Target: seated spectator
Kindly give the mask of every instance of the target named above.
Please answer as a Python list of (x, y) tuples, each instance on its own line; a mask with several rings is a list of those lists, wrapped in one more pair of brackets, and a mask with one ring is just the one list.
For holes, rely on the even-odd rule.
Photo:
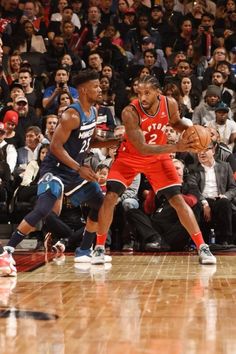
[(108, 77), (110, 81), (111, 85), (112, 92), (115, 94), (115, 116), (120, 119), (123, 108), (128, 104), (128, 100), (126, 90), (125, 83), (123, 79), (114, 69), (112, 65), (105, 63), (102, 67), (102, 72), (101, 74)]
[(48, 38), (52, 40), (53, 39), (55, 35), (62, 35), (62, 30), (64, 22), (69, 21), (75, 26), (75, 31), (78, 32), (80, 28), (80, 23), (79, 24), (74, 22), (78, 22), (73, 20), (73, 16), (76, 16), (79, 22), (78, 16), (73, 13), (73, 11), (72, 7), (68, 6), (66, 6), (62, 11), (62, 17), (61, 21), (57, 21), (51, 20), (48, 27)]
[(43, 61), (43, 67), (45, 67), (47, 72), (51, 74), (53, 72), (58, 69), (58, 64), (63, 56), (65, 54), (69, 54), (71, 57), (74, 64), (77, 68), (77, 70), (81, 70), (82, 69), (82, 65), (81, 61), (79, 57), (73, 54), (73, 52), (68, 49), (65, 43), (65, 42), (64, 38), (60, 35), (55, 35), (55, 36), (52, 41), (51, 40), (47, 49), (47, 52), (44, 53), (42, 63)]
[(33, 204), (35, 201), (37, 197), (37, 185), (39, 178), (39, 170), (41, 162), (42, 162), (49, 150), (49, 144), (42, 144), (39, 149), (38, 152), (38, 157), (36, 160), (32, 160), (27, 164), (22, 181), (16, 193), (18, 202), (19, 201), (28, 202)]
[[(8, 164), (5, 160), (4, 153), (2, 149), (0, 147), (0, 202), (7, 202), (9, 193), (10, 187), (11, 174), (10, 169)], [(1, 138), (1, 130), (0, 132), (0, 140)]]
[(130, 102), (134, 99), (138, 98), (138, 87), (139, 77), (134, 78), (131, 82), (130, 87), (130, 89), (128, 91), (128, 97)]
[(31, 71), (27, 69), (22, 68), (19, 72), (19, 84), (22, 86), (24, 94), (28, 101), (29, 106), (35, 108), (36, 115), (40, 118), (42, 113), (42, 96), (41, 92), (34, 87), (33, 86), (33, 76)]
[(68, 106), (74, 102), (74, 101), (71, 95), (67, 92), (62, 92), (64, 93), (59, 94), (58, 99), (58, 118), (61, 118), (62, 113), (65, 111)]
[(173, 50), (174, 52), (181, 51), (186, 52), (189, 44), (192, 43), (193, 39), (193, 28), (191, 20), (188, 18), (183, 18), (183, 19), (180, 26), (180, 32), (175, 41), (173, 45)]
[(38, 13), (37, 8), (38, 4), (32, 0), (26, 0), (24, 4), (23, 12), (23, 16), (21, 18), (20, 22), (22, 23), (27, 20), (31, 21), (34, 27), (34, 29), (36, 33), (34, 33), (41, 36), (44, 38), (46, 37), (47, 33), (47, 24), (42, 16)]
[(226, 242), (228, 243), (232, 243), (232, 202), (236, 195), (236, 184), (231, 167), (227, 162), (217, 161), (214, 158), (214, 145), (211, 143), (208, 148), (203, 151), (198, 153), (198, 163), (190, 168), (190, 178), (189, 182), (191, 186), (198, 188), (200, 195), (200, 200), (203, 206), (202, 225), (201, 226), (206, 243), (208, 240), (208, 235), (211, 228), (215, 228), (216, 238), (216, 243), (222, 244)]
[(4, 123), (0, 122), (0, 149), (3, 155), (2, 156), (2, 160), (6, 162), (8, 165), (10, 169), (10, 173), (13, 173), (14, 170), (16, 165), (17, 159), (17, 152), (14, 146), (15, 145), (9, 144), (5, 141), (6, 131), (4, 125)]
[[(155, 50), (156, 49), (148, 49), (144, 52), (143, 53), (143, 58), (144, 66), (148, 68), (150, 70), (151, 74), (157, 78), (161, 85), (162, 86), (163, 85), (164, 77), (164, 72), (162, 68), (157, 66), (157, 54)], [(138, 75), (138, 73), (143, 66), (139, 65), (133, 66), (132, 65), (130, 66), (128, 76), (129, 74), (129, 80), (130, 80)]]
[[(226, 104), (232, 109), (235, 109), (235, 95), (234, 91), (226, 87), (225, 88), (225, 83), (227, 80), (228, 76), (222, 72), (217, 70), (215, 70), (212, 75), (212, 84), (218, 86), (221, 90), (221, 100)], [(205, 92), (203, 92), (203, 96), (205, 96)]]
[[(77, 74), (78, 72), (78, 66), (74, 63), (70, 54), (64, 54), (60, 60), (59, 62), (59, 66), (62, 67), (66, 68), (70, 73), (71, 78), (73, 79), (73, 76)], [(81, 59), (81, 64), (83, 69), (86, 68), (86, 65), (84, 61), (82, 60)]]
[(236, 85), (236, 80), (234, 76), (234, 74), (231, 70), (231, 66), (229, 62), (225, 60), (226, 61), (222, 60), (224, 61), (219, 61), (216, 66), (217, 70), (221, 72), (225, 75), (226, 79), (225, 78), (224, 86), (227, 87), (227, 88), (235, 91)]
[(211, 134), (211, 139), (214, 145), (215, 150), (215, 154), (214, 156), (215, 160), (225, 161), (229, 163), (234, 174), (234, 178), (236, 179), (236, 160), (233, 154), (229, 148), (224, 143), (220, 142), (220, 136), (218, 131), (214, 128), (209, 127)]
[(227, 59), (227, 53), (225, 48), (223, 47), (217, 47), (214, 51), (210, 62), (209, 63), (209, 67), (205, 70), (202, 82), (202, 86), (204, 90), (205, 89), (211, 84), (212, 73), (216, 70), (218, 70), (217, 67), (218, 63)]
[(46, 143), (50, 144), (53, 135), (58, 124), (58, 122), (59, 120), (57, 115), (49, 115), (45, 117), (45, 130), (43, 142), (42, 140), (41, 143), (45, 144)]
[(16, 177), (21, 176), (19, 177), (23, 178), (26, 168), (28, 164), (31, 160), (37, 160), (38, 156), (38, 153), (41, 146), (40, 140), (41, 130), (39, 127), (35, 126), (31, 126), (26, 130), (25, 139), (25, 146), (21, 147), (17, 150), (17, 164), (14, 173)]
[(192, 114), (194, 109), (199, 103), (199, 96), (194, 93), (194, 89), (193, 89), (191, 80), (189, 77), (185, 77), (183, 76), (180, 81), (180, 92), (182, 99), (183, 104), (188, 108), (188, 114), (187, 118), (192, 118)]
[(209, 127), (215, 128), (218, 132), (219, 133), (220, 141), (221, 142), (227, 145), (228, 148), (232, 151), (233, 151), (235, 143), (236, 137), (236, 122), (232, 120), (228, 119), (228, 116), (229, 108), (225, 103), (221, 102), (216, 106), (215, 111), (215, 119), (214, 121), (210, 121), (207, 125)]
[(67, 46), (73, 53), (78, 55), (79, 53), (79, 49), (80, 37), (78, 33), (76, 31), (74, 24), (70, 21), (64, 21), (61, 25), (61, 33), (64, 39)]
[(80, 37), (81, 39), (79, 45), (79, 50), (81, 51), (81, 55), (85, 60), (86, 62), (88, 55), (89, 52), (95, 49), (96, 45), (96, 40), (100, 37), (98, 37), (100, 33), (104, 30), (105, 26), (105, 25), (101, 23), (101, 13), (99, 7), (95, 5), (89, 5), (88, 10), (87, 20), (83, 27), (81, 28), (80, 33)]
[(15, 146), (16, 150), (20, 145), (20, 140), (17, 135), (15, 130), (18, 124), (18, 113), (12, 110), (7, 110), (3, 118), (3, 122), (5, 127), (5, 136), (4, 140), (8, 143), (6, 144), (11, 144)]
[(148, 15), (149, 14), (141, 13), (137, 15), (137, 22), (136, 27), (130, 29), (125, 39), (125, 48), (127, 52), (131, 52), (134, 56), (139, 50), (140, 53), (141, 49), (141, 44), (144, 37), (153, 37), (153, 38), (155, 42), (155, 47), (159, 49), (160, 47), (161, 49), (161, 39), (160, 35), (157, 30), (152, 29), (150, 25), (150, 19)]
[(27, 98), (24, 96), (18, 96), (13, 103), (13, 110), (17, 112), (19, 117), (18, 122), (18, 124), (16, 128), (16, 134), (19, 139), (20, 143), (20, 146), (24, 146), (25, 140), (25, 135), (27, 128), (33, 125), (35, 125), (41, 128), (41, 119), (37, 117), (36, 113), (33, 107), (29, 107)]
[(14, 47), (19, 53), (32, 52), (36, 52), (45, 53), (46, 49), (43, 37), (40, 35), (36, 35), (36, 32), (32, 23), (30, 20), (26, 20), (26, 21), (22, 23), (22, 30), (20, 31), (20, 35), (15, 44)]
[(185, 59), (186, 60), (179, 60), (177, 64), (177, 69), (175, 74), (175, 71), (168, 72), (165, 76), (164, 84), (169, 83), (173, 83), (180, 87), (180, 84), (182, 77), (189, 77), (191, 80), (194, 93), (194, 95), (198, 96), (200, 99), (202, 92), (202, 90), (201, 83), (193, 73), (189, 62)]
[(78, 94), (77, 90), (73, 87), (72, 86), (68, 86), (69, 78), (69, 74), (66, 69), (62, 68), (58, 68), (55, 73), (54, 78), (54, 83), (55, 84), (49, 87), (45, 90), (42, 103), (43, 107), (45, 110), (46, 114), (56, 114), (59, 106), (58, 103), (58, 96), (63, 93), (70, 93), (70, 94), (75, 102), (78, 98)]
[[(208, 123), (215, 120), (215, 109), (221, 100), (221, 91), (219, 87), (215, 85), (209, 85), (206, 91), (204, 101), (201, 101), (199, 105), (194, 109), (192, 120), (194, 125), (195, 124), (205, 125)], [(230, 117), (232, 120), (232, 112), (230, 112)]]
[(14, 81), (18, 80), (20, 68), (20, 65), (22, 61), (20, 55), (16, 52), (9, 56), (7, 64), (7, 72), (6, 76), (8, 84), (11, 85)]
[[(53, 33), (59, 34), (58, 33), (58, 27), (59, 29), (61, 23), (68, 20), (72, 22), (78, 31), (81, 27), (81, 25), (79, 17), (73, 12), (73, 8), (69, 6), (68, 7), (68, 2), (65, 0), (59, 0), (58, 5), (59, 12), (53, 13), (51, 17), (48, 29), (48, 36), (51, 40), (53, 37)], [(58, 24), (59, 26), (56, 25)]]
[(18, 84), (20, 83), (16, 81), (14, 82), (10, 85), (10, 99), (8, 103), (7, 102), (7, 106), (8, 106), (12, 107), (13, 103), (17, 97), (22, 96), (24, 96), (24, 93), (22, 85)]

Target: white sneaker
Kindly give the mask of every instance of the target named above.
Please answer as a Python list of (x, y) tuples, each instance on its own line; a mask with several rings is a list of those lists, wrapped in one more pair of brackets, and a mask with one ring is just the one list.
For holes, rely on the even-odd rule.
[(65, 252), (65, 248), (66, 248), (64, 244), (60, 241), (57, 241), (52, 247), (52, 251), (58, 253), (63, 253)]
[[(91, 263), (92, 259), (92, 257), (93, 251), (92, 253), (91, 249), (86, 250), (82, 250), (78, 247), (75, 251), (75, 255), (74, 260), (75, 263)], [(112, 257), (108, 255), (105, 255), (105, 263), (111, 263), (112, 261)], [(94, 264), (93, 262), (92, 264)]]
[(91, 265), (92, 264), (104, 264), (105, 262), (105, 249), (102, 247), (96, 247), (92, 253)]
[(12, 258), (10, 254), (6, 251), (4, 251), (0, 256), (0, 275), (5, 276), (10, 276), (14, 277), (17, 275), (17, 271), (15, 266), (14, 265), (11, 261)]
[(208, 245), (207, 244), (203, 244), (199, 247), (198, 251), (199, 257), (199, 262), (202, 264), (207, 264), (211, 265), (212, 264), (216, 264), (217, 262), (216, 258), (211, 252)]

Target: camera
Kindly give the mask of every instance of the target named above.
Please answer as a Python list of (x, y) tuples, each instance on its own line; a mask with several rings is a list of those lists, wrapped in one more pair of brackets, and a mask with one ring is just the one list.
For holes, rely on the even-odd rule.
[(204, 31), (208, 31), (210, 28), (210, 26), (202, 26), (204, 30)]
[(62, 82), (61, 82), (58, 84), (59, 88), (63, 88), (64, 87), (64, 83)]

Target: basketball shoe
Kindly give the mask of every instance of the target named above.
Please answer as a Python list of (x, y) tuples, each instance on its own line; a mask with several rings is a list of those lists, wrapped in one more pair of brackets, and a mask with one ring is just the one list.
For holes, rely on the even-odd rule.
[(57, 241), (52, 247), (52, 251), (56, 253), (64, 253), (66, 248), (65, 244), (61, 241)]
[(13, 265), (12, 260), (13, 259), (11, 255), (6, 251), (4, 251), (0, 256), (0, 275), (5, 276), (10, 276), (14, 277), (17, 275), (17, 271), (15, 266)]
[[(93, 263), (92, 262), (93, 254), (95, 251), (90, 250), (92, 249), (83, 250), (78, 247), (77, 249), (76, 247), (74, 261), (76, 263), (90, 263), (95, 264)], [(104, 257), (105, 261), (101, 264), (107, 263), (113, 262), (112, 261), (112, 257), (104, 254)], [(100, 264), (102, 263), (98, 263)]]
[(211, 252), (208, 245), (207, 244), (203, 244), (199, 247), (198, 251), (199, 257), (199, 262), (202, 264), (207, 264), (211, 265), (212, 264), (216, 264), (217, 262), (216, 258)]

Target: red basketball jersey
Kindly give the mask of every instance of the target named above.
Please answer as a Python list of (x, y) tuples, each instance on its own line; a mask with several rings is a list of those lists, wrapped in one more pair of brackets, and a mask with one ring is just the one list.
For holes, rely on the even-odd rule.
[[(130, 104), (132, 106), (136, 109), (139, 117), (140, 127), (143, 132), (145, 139), (147, 144), (159, 145), (163, 145), (167, 143), (167, 138), (165, 132), (165, 128), (169, 121), (169, 115), (167, 99), (165, 96), (161, 95), (159, 97), (159, 106), (157, 111), (154, 115), (150, 115), (145, 112), (140, 103), (138, 99), (133, 100)], [(153, 155), (146, 156), (142, 154), (137, 150), (129, 139), (127, 135), (125, 135), (125, 139), (121, 146), (119, 151), (122, 156), (122, 152), (131, 154), (134, 157), (147, 158), (147, 157), (151, 158), (152, 157), (156, 159), (166, 159), (169, 154), (165, 154)]]

